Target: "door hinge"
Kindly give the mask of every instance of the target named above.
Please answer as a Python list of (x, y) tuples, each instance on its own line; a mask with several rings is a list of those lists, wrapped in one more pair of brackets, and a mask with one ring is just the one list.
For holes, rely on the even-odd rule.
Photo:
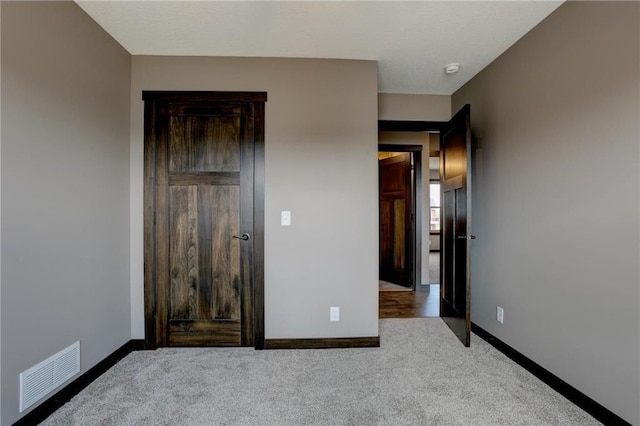
[(154, 210), (153, 217), (153, 224), (155, 227), (156, 223), (156, 213)]

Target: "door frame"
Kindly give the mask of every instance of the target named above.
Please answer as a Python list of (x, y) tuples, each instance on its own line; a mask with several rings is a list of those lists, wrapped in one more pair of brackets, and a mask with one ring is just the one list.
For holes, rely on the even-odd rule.
[(265, 164), (265, 143), (264, 108), (267, 97), (267, 92), (224, 92), (202, 91), (142, 91), (142, 98), (144, 105), (144, 186), (143, 190), (144, 216), (144, 298), (145, 333), (145, 349), (157, 349), (156, 300), (157, 291), (155, 275), (158, 271), (155, 264), (156, 208), (156, 148), (153, 118), (159, 103), (168, 103), (174, 101), (254, 103), (254, 166), (253, 245), (252, 271), (253, 275), (253, 341), (255, 349), (264, 349), (265, 336), (264, 325), (264, 216), (265, 182), (264, 176)]
[[(378, 120), (378, 132), (402, 132), (411, 133), (436, 132), (440, 133), (444, 129), (448, 122), (442, 121), (418, 121), (396, 120)], [(422, 244), (421, 240), (422, 230), (422, 220), (416, 220), (414, 239), (415, 255), (415, 271), (414, 290), (416, 289), (418, 276), (421, 280), (421, 273), (422, 267), (421, 256)], [(384, 151), (407, 152), (399, 149), (403, 147), (419, 147), (422, 152), (422, 145), (397, 145), (383, 144), (378, 146), (378, 151)], [(422, 184), (421, 180), (422, 174), (422, 167), (420, 163), (420, 170), (416, 165), (416, 192), (422, 191)], [(416, 202), (416, 217), (422, 218), (422, 203)], [(421, 238), (417, 238), (419, 234)]]
[(424, 148), (420, 145), (406, 145), (378, 144), (378, 152), (395, 152), (410, 153), (413, 167), (412, 171), (411, 186), (411, 213), (413, 217), (411, 224), (411, 243), (413, 266), (411, 274), (411, 286), (412, 290), (416, 289), (418, 279), (421, 279), (421, 255), (422, 243), (421, 239), (422, 231), (422, 198), (420, 203), (417, 202), (417, 194), (422, 194), (422, 176), (421, 155)]

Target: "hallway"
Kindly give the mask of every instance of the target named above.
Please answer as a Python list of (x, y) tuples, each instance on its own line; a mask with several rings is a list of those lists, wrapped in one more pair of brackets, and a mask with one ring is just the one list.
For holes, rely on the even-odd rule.
[(416, 318), (439, 317), (440, 313), (440, 297), (439, 270), (440, 252), (431, 252), (429, 256), (429, 280), (431, 284), (427, 285), (418, 285), (415, 291), (379, 291), (379, 318)]
[(440, 310), (439, 289), (439, 284), (432, 284), (428, 285), (419, 285), (416, 291), (379, 291), (379, 318), (416, 318), (439, 317)]

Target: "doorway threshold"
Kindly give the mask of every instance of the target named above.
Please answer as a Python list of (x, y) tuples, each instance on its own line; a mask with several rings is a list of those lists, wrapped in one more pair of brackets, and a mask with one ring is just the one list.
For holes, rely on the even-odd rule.
[(399, 285), (381, 280), (379, 280), (379, 291), (412, 291), (412, 288)]

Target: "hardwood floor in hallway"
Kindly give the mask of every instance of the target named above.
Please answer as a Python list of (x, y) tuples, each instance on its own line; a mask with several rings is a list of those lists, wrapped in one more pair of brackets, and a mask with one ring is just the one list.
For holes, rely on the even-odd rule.
[(440, 317), (440, 301), (439, 284), (433, 284), (429, 285), (419, 285), (416, 291), (379, 291), (379, 318), (415, 318), (436, 317)]

